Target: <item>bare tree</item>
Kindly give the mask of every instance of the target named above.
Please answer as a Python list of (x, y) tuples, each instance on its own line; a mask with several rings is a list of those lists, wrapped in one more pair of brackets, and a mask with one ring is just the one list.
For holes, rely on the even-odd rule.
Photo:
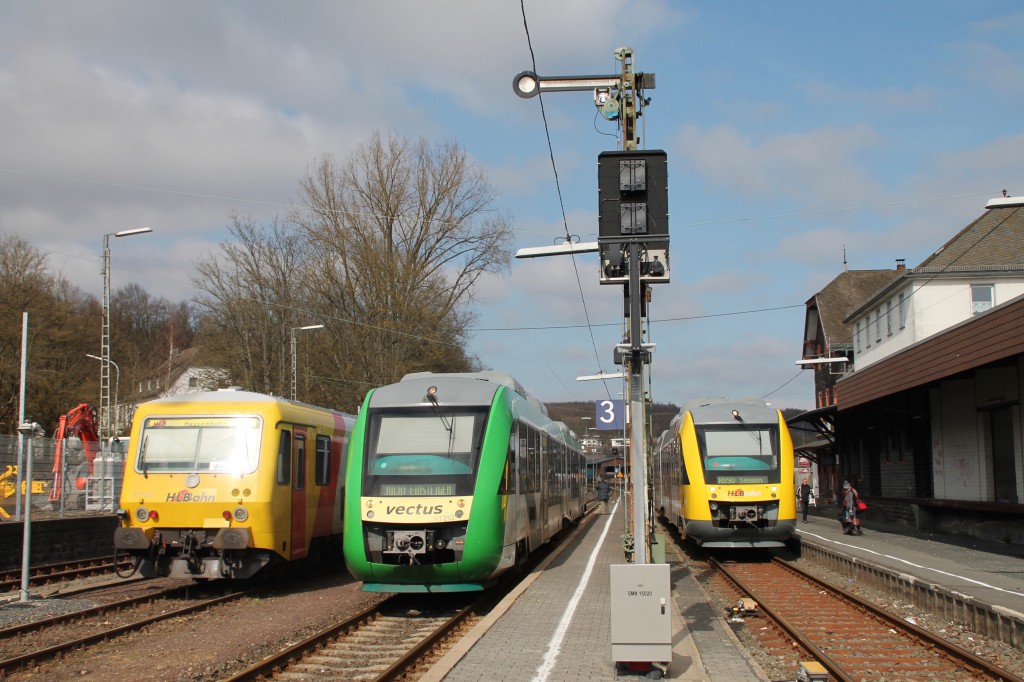
[(121, 370), (120, 382), (122, 391), (128, 392), (140, 381), (155, 377), (154, 372), (178, 351), (190, 348), (195, 331), (194, 314), (188, 302), (184, 301), (175, 304), (164, 298), (152, 296), (137, 284), (131, 283), (116, 290), (111, 296), (111, 356)]
[(193, 284), (204, 293), (195, 300), (204, 315), (200, 327), (204, 361), (226, 371), (233, 381), (250, 390), (286, 395), (289, 382), (289, 328), (306, 324), (302, 313), (307, 302), (304, 274), (308, 261), (302, 240), (276, 220), (265, 230), (255, 225), (250, 218), (235, 216), (229, 229), (234, 241), (222, 243), (220, 258), (212, 255), (198, 262)]
[(94, 351), (94, 341), (99, 337), (100, 304), (63, 278), (48, 272), (45, 255), (19, 236), (1, 236), (0, 241), (0, 289), (5, 293), (0, 305), (0, 422), (6, 432), (13, 433), (17, 426), (21, 377), (22, 312), (29, 312), (28, 353), (25, 412), (48, 430), (53, 430), (60, 415), (81, 402), (89, 402), (98, 396), (99, 372), (84, 355)]
[(508, 217), (494, 209), (495, 192), (461, 146), (452, 143), (433, 146), (423, 139), (412, 141), (392, 135), (385, 138), (378, 133), (341, 165), (326, 154), (308, 172), (299, 185), (303, 206), (292, 212), (291, 220), (309, 238), (321, 277), (310, 284), (318, 299), (350, 320), (344, 331), (347, 375), (373, 385), (393, 381), (408, 371), (427, 369), (467, 369), (465, 353), (473, 288), (483, 273), (507, 270), (511, 256), (512, 231)]

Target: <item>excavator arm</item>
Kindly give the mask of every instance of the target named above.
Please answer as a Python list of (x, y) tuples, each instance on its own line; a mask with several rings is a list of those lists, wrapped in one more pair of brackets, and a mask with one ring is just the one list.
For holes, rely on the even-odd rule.
[(78, 437), (82, 444), (90, 475), (93, 470), (93, 463), (100, 450), (100, 442), (97, 424), (93, 410), (88, 404), (82, 403), (59, 418), (57, 430), (54, 435), (55, 445), (55, 454), (53, 468), (53, 479), (48, 498), (52, 501), (59, 501), (63, 491), (65, 450), (67, 439), (73, 436)]

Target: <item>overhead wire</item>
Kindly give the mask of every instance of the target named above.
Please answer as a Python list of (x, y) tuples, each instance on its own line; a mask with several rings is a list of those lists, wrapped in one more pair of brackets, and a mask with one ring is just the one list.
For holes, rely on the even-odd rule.
[[(542, 93), (538, 91), (538, 98), (556, 189), (567, 243), (572, 243), (572, 236), (568, 227), (565, 207), (553, 150), (553, 146)], [(570, 254), (577, 283), (586, 324), (589, 331), (592, 347), (599, 371), (603, 373), (600, 357), (590, 320), (589, 313), (574, 252)], [(526, 14), (524, 0), (520, 0), (521, 11), (526, 39), (533, 71), (537, 73), (536, 60)], [(609, 399), (611, 399), (611, 393), (606, 381), (602, 381)]]

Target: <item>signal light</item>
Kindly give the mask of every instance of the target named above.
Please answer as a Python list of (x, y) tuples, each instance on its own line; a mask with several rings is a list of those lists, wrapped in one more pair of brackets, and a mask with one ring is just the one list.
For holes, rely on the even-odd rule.
[(223, 517), (225, 521), (229, 521), (229, 523), (232, 518), (232, 512), (228, 510), (224, 510), (222, 513), (222, 517)]
[(157, 511), (155, 510), (150, 510), (148, 516), (150, 520), (154, 521), (154, 522), (159, 520), (159, 516)]
[(641, 280), (650, 283), (667, 283), (669, 279), (669, 225), (667, 183), (667, 153), (662, 150), (626, 150), (602, 152), (598, 157), (599, 225), (598, 245), (601, 256), (601, 285), (628, 281), (630, 264), (626, 256), (630, 245), (640, 245), (639, 264)]

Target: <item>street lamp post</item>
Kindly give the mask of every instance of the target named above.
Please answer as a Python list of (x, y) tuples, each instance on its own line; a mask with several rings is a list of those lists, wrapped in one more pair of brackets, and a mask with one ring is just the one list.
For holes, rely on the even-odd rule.
[(101, 434), (104, 440), (111, 436), (110, 370), (110, 298), (110, 256), (109, 237), (124, 237), (153, 232), (150, 226), (103, 234), (103, 263), (102, 268), (103, 284), (101, 347), (101, 402), (100, 406), (101, 422)]
[(309, 326), (292, 327), (290, 330), (291, 370), (291, 400), (297, 400), (297, 341), (296, 332), (303, 330), (312, 330), (325, 328), (323, 324), (307, 325)]
[[(120, 418), (119, 420), (119, 375), (120, 373), (118, 364), (111, 359), (106, 360), (115, 368), (115, 385), (113, 406), (114, 418), (114, 426), (113, 430), (116, 436), (119, 431)], [(86, 353), (85, 356), (103, 362), (103, 358), (95, 355)]]

